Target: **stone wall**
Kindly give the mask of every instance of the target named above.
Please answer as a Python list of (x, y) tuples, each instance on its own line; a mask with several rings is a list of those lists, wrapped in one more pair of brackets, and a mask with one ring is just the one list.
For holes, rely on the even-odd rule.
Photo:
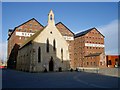
[(99, 74), (111, 76), (120, 77), (120, 68), (83, 68), (85, 69), (81, 68), (80, 67), (79, 71), (93, 73), (99, 73)]

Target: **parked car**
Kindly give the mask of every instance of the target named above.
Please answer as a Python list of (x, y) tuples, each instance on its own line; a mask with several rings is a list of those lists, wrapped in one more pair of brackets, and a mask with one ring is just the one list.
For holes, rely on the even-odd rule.
[(0, 66), (0, 68), (5, 68), (5, 66)]

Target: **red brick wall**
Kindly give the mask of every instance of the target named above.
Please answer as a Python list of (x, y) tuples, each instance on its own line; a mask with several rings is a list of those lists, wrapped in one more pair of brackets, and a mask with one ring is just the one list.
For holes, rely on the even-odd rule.
[[(108, 55), (106, 56), (107, 62), (107, 66), (110, 67), (115, 67), (116, 61), (115, 61), (117, 58), (119, 64), (119, 56), (117, 55)], [(109, 59), (111, 62), (111, 64), (109, 64)]]
[(100, 56), (96, 56), (94, 57), (86, 57), (84, 63), (84, 67), (99, 67), (99, 64)]
[(85, 50), (85, 46), (84, 42), (85, 40), (84, 36), (79, 37), (75, 38), (74, 49), (74, 62), (75, 68), (78, 67), (82, 67), (83, 65), (84, 56)]
[(64, 24), (60, 23), (59, 23), (57, 24), (56, 25), (56, 26), (62, 35), (64, 36), (68, 35), (66, 36), (73, 36), (73, 33), (71, 32), (70, 31)]
[[(11, 51), (13, 48), (15, 44), (21, 45), (25, 40), (25, 38), (29, 38), (28, 37), (20, 36), (16, 36), (16, 32), (30, 32), (31, 29), (31, 32), (35, 33), (35, 32), (43, 29), (43, 25), (42, 27), (35, 19), (32, 19), (22, 25), (16, 28), (15, 29), (15, 30), (12, 34), (8, 39), (8, 59), (9, 57), (9, 56), (11, 52)], [(19, 38), (21, 37), (21, 39)], [(21, 28), (21, 29), (20, 30), (20, 28)]]

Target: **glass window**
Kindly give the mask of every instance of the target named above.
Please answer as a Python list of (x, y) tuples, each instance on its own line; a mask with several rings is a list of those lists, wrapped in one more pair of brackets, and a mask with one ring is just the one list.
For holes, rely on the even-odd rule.
[(38, 62), (41, 62), (41, 48), (39, 46), (38, 51)]
[(61, 59), (63, 63), (63, 49), (61, 49)]
[(110, 59), (108, 62), (108, 65), (112, 65), (112, 63)]
[(54, 38), (53, 43), (53, 50), (56, 51), (56, 43)]
[(47, 38), (46, 50), (46, 52), (49, 52), (49, 40)]

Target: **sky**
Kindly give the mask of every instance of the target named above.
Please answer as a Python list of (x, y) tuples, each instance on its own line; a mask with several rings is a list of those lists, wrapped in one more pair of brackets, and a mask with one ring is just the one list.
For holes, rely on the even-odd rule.
[(0, 42), (0, 46), (2, 46), (2, 52), (1, 57), (5, 59), (6, 59), (7, 51), (7, 43), (8, 33), (8, 29), (13, 29), (23, 23), (32, 18), (34, 18), (40, 22), (43, 26), (47, 25), (47, 17), (50, 10), (52, 9), (55, 15), (55, 21), (56, 23), (61, 22), (66, 25), (69, 29), (75, 33), (81, 32), (81, 31), (89, 29), (93, 27), (96, 27), (105, 37), (105, 50), (106, 54), (118, 54), (118, 3), (116, 2), (75, 2), (77, 3), (69, 2), (33, 2), (15, 2), (3, 2), (2, 5), (2, 45)]

